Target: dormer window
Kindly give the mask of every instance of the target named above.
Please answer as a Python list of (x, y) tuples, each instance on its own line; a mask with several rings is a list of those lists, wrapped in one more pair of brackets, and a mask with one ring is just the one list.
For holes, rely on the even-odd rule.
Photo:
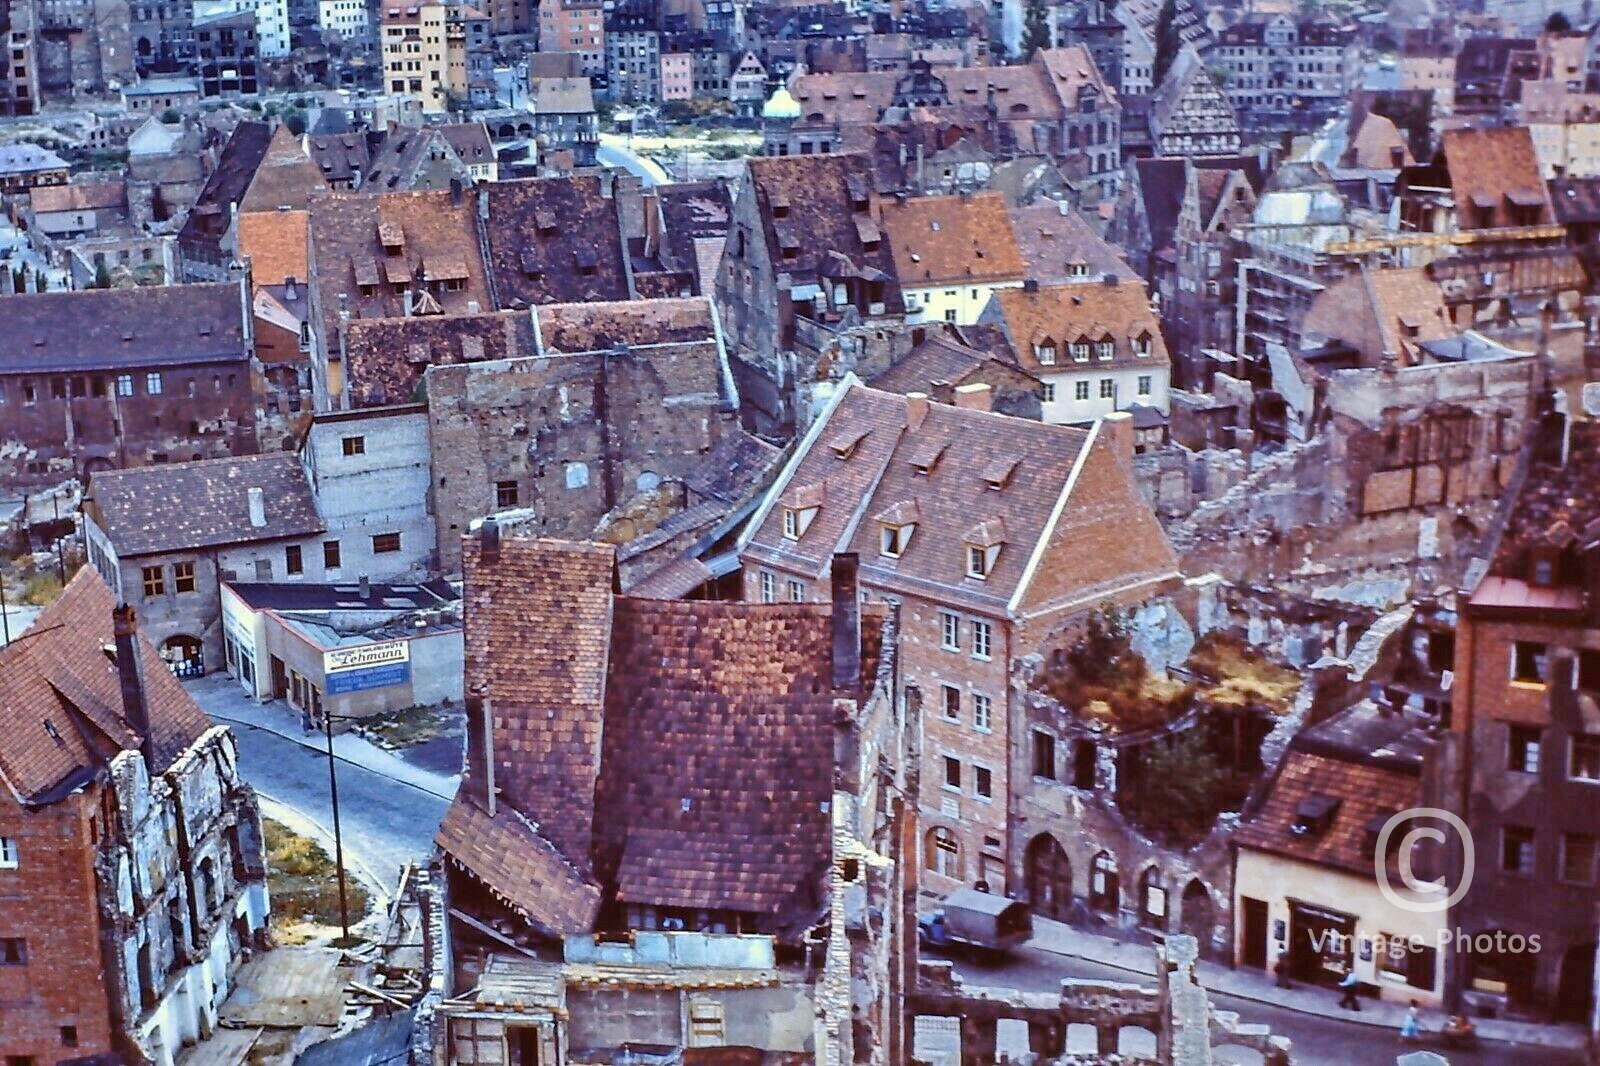
[(1038, 361), (1041, 365), (1053, 365), (1056, 360), (1056, 347), (1054, 341), (1047, 339), (1036, 345), (1035, 353)]
[(1070, 346), (1070, 353), (1074, 362), (1088, 362), (1090, 353), (1090, 345), (1086, 338), (1081, 338), (1077, 341), (1073, 342)]
[(1144, 332), (1134, 339), (1134, 354), (1139, 357), (1147, 357), (1151, 354), (1153, 349), (1152, 336), (1148, 332)]
[(892, 558), (899, 558), (904, 552), (915, 529), (915, 525), (883, 525), (881, 529), (880, 542), (880, 554), (885, 557)]
[(1331, 827), (1340, 805), (1340, 799), (1321, 793), (1313, 793), (1304, 799), (1297, 805), (1294, 818), (1289, 831), (1296, 837), (1315, 837), (1326, 833)]
[(1104, 361), (1111, 360), (1114, 356), (1115, 347), (1114, 342), (1109, 336), (1105, 336), (1095, 346), (1097, 359)]
[(994, 518), (979, 524), (968, 531), (964, 537), (965, 571), (968, 577), (985, 580), (993, 571), (1005, 539), (1005, 528), (1002, 519)]
[(859, 431), (849, 431), (835, 438), (829, 443), (829, 447), (837, 458), (841, 460), (848, 460), (857, 450), (861, 442), (868, 435), (868, 431), (863, 430)]
[(875, 517), (880, 527), (880, 555), (887, 558), (899, 558), (905, 551), (920, 519), (920, 512), (915, 500), (904, 500), (894, 504)]
[(1089, 276), (1089, 266), (1087, 262), (1077, 261), (1067, 263), (1067, 276), (1071, 278), (1085, 278)]
[(797, 540), (803, 536), (817, 515), (819, 508), (815, 507), (800, 508), (788, 507), (783, 509), (783, 534), (786, 539)]

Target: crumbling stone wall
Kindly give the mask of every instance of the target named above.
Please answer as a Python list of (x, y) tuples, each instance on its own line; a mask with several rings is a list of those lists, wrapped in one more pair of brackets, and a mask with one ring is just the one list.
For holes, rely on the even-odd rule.
[(719, 439), (729, 421), (713, 343), (697, 376), (692, 367), (663, 367), (659, 351), (621, 349), (613, 352), (539, 357), (430, 368), (426, 376), (440, 562), (445, 573), (460, 571), (460, 538), (473, 519), (503, 509), (496, 490), (502, 483), (516, 485), (516, 507), (528, 509), (532, 529), (542, 536), (586, 538), (610, 510), (636, 492), (652, 489), (665, 479), (685, 476)]

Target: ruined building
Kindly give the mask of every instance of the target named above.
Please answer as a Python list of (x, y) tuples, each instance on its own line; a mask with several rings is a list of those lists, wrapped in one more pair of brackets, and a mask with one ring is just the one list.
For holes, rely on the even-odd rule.
[(490, 517), (466, 537), (468, 769), (437, 837), (446, 865), (451, 973), (434, 1029), (436, 1063), (587, 1063), (713, 1047), (742, 1061), (791, 1064), (907, 1061), (897, 1011), (908, 986), (903, 901), (915, 898), (899, 853), (911, 831), (902, 778), (902, 728), (892, 702), (897, 642), (892, 616), (859, 604), (854, 555), (836, 559), (832, 605), (657, 601), (614, 595), (615, 553), (611, 546), (533, 539)]
[(116, 601), (93, 569), (84, 567), (27, 633), (0, 651), (0, 781), (0, 895), (0, 1001), (5, 1003), (0, 1055), (7, 1062), (119, 1061), (171, 1066), (181, 1048), (211, 1033), (238, 962), (261, 942), (267, 919), (264, 856), (257, 801), (238, 775), (233, 734), (208, 719), (137, 630), (135, 612)]

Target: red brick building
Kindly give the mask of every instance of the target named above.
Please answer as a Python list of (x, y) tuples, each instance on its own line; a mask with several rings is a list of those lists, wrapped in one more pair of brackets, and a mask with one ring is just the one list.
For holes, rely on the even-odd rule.
[(923, 728), (920, 806), (925, 884), (940, 891), (984, 881), (993, 892), (1005, 891), (1013, 864), (1008, 807), (1013, 773), (1027, 773), (1022, 684), (1015, 679), (1019, 660), (1043, 648), (1059, 629), (1104, 604), (1146, 598), (1177, 577), (1176, 558), (1131, 479), (1132, 427), (1126, 415), (1108, 419), (1085, 431), (992, 414), (984, 387), (959, 392), (954, 406), (869, 389), (850, 377), (815, 421), (743, 534), (740, 551), (746, 600), (811, 602), (829, 599), (828, 565), (835, 551), (860, 554), (860, 586), (868, 598), (901, 605), (901, 686), (921, 693)]

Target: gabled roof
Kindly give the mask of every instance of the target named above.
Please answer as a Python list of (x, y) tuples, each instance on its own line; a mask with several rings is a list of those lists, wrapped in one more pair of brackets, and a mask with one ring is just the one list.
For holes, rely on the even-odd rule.
[(1010, 209), (1012, 226), (1020, 252), (1025, 260), (1026, 277), (1044, 284), (1069, 281), (1075, 276), (1074, 267), (1081, 263), (1089, 278), (1100, 281), (1107, 273), (1132, 282), (1137, 276), (1118, 248), (1100, 237), (1078, 213), (1065, 203), (1042, 199), (1031, 204)]
[(566, 176), (492, 183), (479, 188), (478, 195), (488, 197), (488, 248), (500, 307), (527, 306), (563, 302), (630, 299), (618, 206), (599, 176)]
[[(885, 280), (893, 280), (895, 259), (885, 241), (869, 248), (858, 220), (876, 224), (871, 214), (875, 199), (869, 158), (856, 152), (827, 155), (751, 158), (747, 164), (756, 209), (759, 213), (774, 272), (787, 273), (798, 283), (817, 282), (829, 271), (843, 267), (861, 274), (875, 273)], [(891, 310), (899, 304), (898, 285), (884, 297)], [(781, 255), (784, 248), (793, 249), (793, 256)]]
[(309, 216), (305, 210), (255, 212), (239, 215), (237, 230), (238, 251), (241, 257), (250, 259), (252, 282), (257, 286), (282, 284), (286, 277), (293, 277), (302, 283), (307, 283), (309, 274), (308, 236), (307, 231)]
[[(1373, 878), (1375, 853), (1368, 841), (1369, 826), (1380, 825), (1390, 815), (1416, 807), (1421, 795), (1419, 776), (1398, 768), (1365, 764), (1302, 751), (1291, 751), (1263, 806), (1254, 817), (1238, 826), (1232, 838), (1238, 846), (1280, 855)], [(1290, 831), (1304, 805), (1317, 802), (1321, 796), (1338, 802), (1329, 826), (1320, 832), (1297, 834)]]
[(243, 329), (248, 309), (241, 286), (234, 282), (122, 289), (98, 289), (7, 295), (0, 318), (0, 374), (50, 370), (81, 372), (240, 361), (248, 358), (251, 350)]
[[(298, 457), (290, 453), (273, 453), (104, 471), (93, 475), (85, 503), (121, 558), (306, 536), (324, 530), (308, 476)], [(258, 527), (251, 522), (249, 491), (260, 488), (266, 521)]]
[(229, 223), (229, 208), (242, 200), (266, 154), (272, 139), (271, 130), (264, 122), (245, 121), (236, 126), (223, 148), (216, 167), (211, 173), (190, 211), (179, 236), (180, 244), (205, 246), (214, 245)]
[(287, 125), (281, 125), (274, 133), (262, 162), (251, 179), (239, 207), (240, 212), (268, 212), (286, 209), (303, 211), (312, 192), (326, 192), (328, 188), (317, 167), (303, 149), (299, 139), (289, 131)]
[(1364, 267), (1340, 279), (1316, 296), (1303, 321), (1301, 330), (1305, 335), (1343, 341), (1359, 350), (1369, 365), (1375, 365), (1385, 354), (1397, 357), (1403, 366), (1413, 361), (1420, 343), (1445, 339), (1457, 334), (1440, 286), (1423, 267), (1371, 269)]
[(967, 196), (921, 196), (882, 204), (882, 225), (893, 251), (895, 266), (902, 287), (955, 283), (972, 284), (1022, 280), (1025, 268), (1012, 228), (1004, 199), (994, 192)]
[(1440, 153), (1448, 169), (1460, 229), (1484, 228), (1481, 211), (1492, 211), (1491, 226), (1513, 226), (1512, 206), (1536, 209), (1538, 223), (1549, 223), (1554, 217), (1529, 128), (1519, 126), (1446, 130), (1442, 135)]
[[(141, 739), (124, 718), (119, 677), (112, 655), (105, 650), (115, 646), (112, 623), (114, 595), (92, 566), (82, 567), (55, 601), (45, 607), (30, 629), (0, 650), (0, 730), (7, 739), (0, 746), (0, 784), (25, 803), (50, 802), (82, 782), (121, 751), (138, 749)], [(165, 770), (212, 725), (147, 640), (139, 637), (140, 663), (154, 736), (155, 774)]]
[(1185, 192), (1187, 162), (1200, 169), (1235, 169), (1243, 171), (1254, 191), (1259, 195), (1265, 182), (1265, 174), (1260, 157), (1253, 155), (1239, 155), (1196, 158), (1153, 158), (1134, 161), (1138, 178), (1137, 191), (1148, 223), (1152, 250), (1159, 251), (1172, 243)]
[(954, 338), (939, 333), (925, 340), (894, 365), (868, 383), (874, 388), (893, 393), (929, 392), (936, 381), (956, 386), (999, 373), (1014, 378), (1020, 386), (1032, 382), (1036, 388), (1038, 380), (994, 352), (967, 346)]
[[(885, 393), (859, 384), (852, 375), (841, 386), (834, 402), (815, 422), (741, 538), (741, 556), (748, 562), (821, 578), (836, 550), (860, 553), (862, 584), (987, 612), (1006, 614), (1032, 594), (1033, 560), (1055, 529), (1081, 528), (1085, 551), (1074, 552), (1075, 564), (1049, 576), (1049, 600), (1067, 600), (1109, 582), (1113, 587), (1131, 577), (1170, 576), (1177, 568), (1172, 552), (1120, 460), (1105, 451), (1092, 461), (1086, 453), (1090, 432)], [(827, 500), (799, 540), (784, 538), (778, 503), (793, 485), (825, 484)], [(866, 518), (903, 501), (916, 501), (922, 521), (897, 559), (882, 557), (878, 524)], [(1002, 521), (1007, 540), (986, 580), (966, 575), (966, 536), (981, 523)], [(1091, 513), (1076, 511), (1078, 469), (1094, 466)], [(1017, 461), (1003, 488), (991, 488), (990, 476), (997, 455)], [(1117, 549), (1105, 552), (1096, 523), (1115, 515)]]
[[(828, 863), (833, 762), (832, 630), (829, 605), (652, 601), (613, 594), (614, 548), (503, 535), (489, 558), (480, 534), (465, 540), (467, 691), (493, 708), (495, 770), (503, 827), (491, 828), (470, 775), (438, 839), (450, 858), (510, 899), (546, 929), (572, 933), (593, 920), (597, 885), (607, 886), (624, 903), (777, 914)], [(863, 684), (868, 692), (876, 685), (879, 636), (870, 622), (864, 625)]]

